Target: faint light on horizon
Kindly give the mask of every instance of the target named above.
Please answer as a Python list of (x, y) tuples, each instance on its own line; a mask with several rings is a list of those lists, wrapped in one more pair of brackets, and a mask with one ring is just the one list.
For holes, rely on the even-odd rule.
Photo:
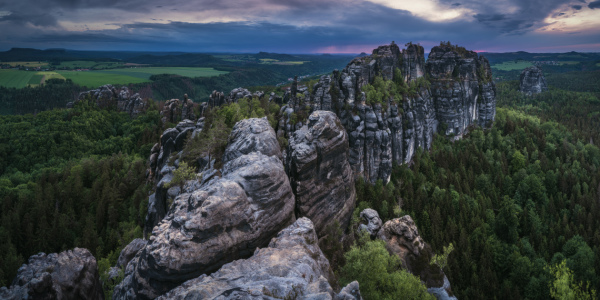
[(347, 54), (359, 54), (363, 52), (368, 54), (372, 53), (372, 50), (377, 48), (380, 45), (346, 45), (342, 46), (334, 45), (325, 47), (321, 47), (311, 52), (316, 53), (331, 53), (336, 54), (334, 53)]

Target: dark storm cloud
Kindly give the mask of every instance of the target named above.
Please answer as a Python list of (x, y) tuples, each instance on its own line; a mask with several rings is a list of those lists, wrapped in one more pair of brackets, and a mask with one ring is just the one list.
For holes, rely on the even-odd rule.
[(571, 7), (576, 10), (581, 10), (582, 8), (582, 6), (580, 5), (572, 5)]
[[(396, 40), (399, 44), (411, 41), (424, 43), (427, 49), (442, 40), (448, 40), (473, 49), (485, 49), (495, 45), (504, 45), (517, 42), (524, 44), (531, 43), (534, 31), (544, 25), (543, 20), (562, 6), (576, 8), (575, 0), (507, 0), (500, 4), (495, 0), (441, 0), (442, 7), (473, 12), (456, 19), (439, 23), (428, 21), (404, 10), (394, 9), (367, 1), (352, 0), (123, 0), (94, 1), (90, 0), (28, 0), (10, 1), (0, 0), (0, 11), (7, 11), (12, 13), (0, 18), (0, 50), (18, 46), (102, 49), (197, 51), (267, 51), (296, 53), (358, 45), (375, 45)], [(597, 33), (591, 37), (577, 34), (570, 38), (570, 42), (582, 44), (599, 39)], [(61, 21), (68, 21), (84, 29), (88, 26), (94, 30), (75, 32), (60, 27)], [(229, 19), (247, 21), (203, 23), (206, 16), (214, 16)], [(545, 44), (556, 43), (553, 37), (537, 38)], [(112, 29), (99, 30), (98, 24), (108, 24)], [(600, 7), (600, 0), (588, 4), (590, 8)], [(166, 23), (151, 23), (162, 19), (171, 20)], [(190, 17), (185, 22), (181, 20), (181, 16)]]
[(600, 8), (600, 0), (598, 0), (596, 1), (590, 2), (588, 5), (589, 8), (592, 9)]

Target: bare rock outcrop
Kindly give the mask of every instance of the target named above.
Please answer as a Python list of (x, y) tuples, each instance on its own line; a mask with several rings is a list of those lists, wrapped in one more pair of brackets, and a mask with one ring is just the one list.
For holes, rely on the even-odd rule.
[(544, 91), (547, 91), (548, 89), (545, 78), (540, 68), (536, 66), (532, 66), (524, 69), (520, 76), (520, 91), (530, 96), (536, 94), (538, 94)]
[(258, 119), (245, 119), (235, 124), (230, 135), (230, 141), (227, 146), (222, 159), (224, 164), (225, 163), (243, 155), (258, 151), (268, 156), (273, 156), (281, 158), (282, 154), (276, 136), (275, 132), (269, 123), (266, 117)]
[[(217, 270), (223, 265), (235, 259), (250, 257), (257, 247), (265, 247), (271, 238), (288, 225), (295, 221), (294, 210), (294, 196), (281, 161), (276, 155), (272, 156), (264, 155), (278, 152), (258, 147), (249, 152), (238, 157), (231, 155), (229, 160), (223, 167), (221, 177), (191, 192), (180, 194), (175, 200), (166, 216), (153, 230), (148, 245), (142, 249), (127, 267), (124, 280), (115, 290), (114, 299), (151, 299), (162, 295), (185, 281)], [(232, 132), (229, 143), (236, 143), (237, 139), (245, 137)], [(263, 123), (264, 119), (251, 119), (247, 122)], [(238, 126), (240, 130), (246, 127)], [(274, 130), (269, 133), (274, 136)], [(249, 124), (250, 128), (256, 127)]]
[(378, 212), (372, 209), (368, 208), (360, 212), (360, 218), (368, 224), (359, 224), (359, 230), (363, 230), (369, 233), (371, 237), (376, 237), (378, 233), (382, 226), (382, 221), (377, 213)]
[(294, 132), (289, 143), (287, 159), (287, 167), (292, 187), (296, 196), (296, 210), (299, 216), (307, 217), (312, 220), (318, 235), (322, 235), (327, 224), (338, 220), (343, 229), (348, 226), (356, 200), (356, 195), (352, 171), (348, 162), (348, 138), (345, 130), (337, 116), (333, 112), (323, 111), (314, 111), (308, 118), (306, 125)]
[(422, 239), (414, 222), (410, 216), (406, 215), (402, 217), (387, 221), (379, 231), (377, 237), (386, 242), (388, 249), (395, 254), (401, 259), (403, 267), (413, 274), (420, 277), (425, 283), (428, 288), (433, 287), (442, 287), (444, 284), (444, 275), (441, 269), (435, 265), (431, 265), (430, 262), (434, 254), (430, 246)]
[[(162, 296), (158, 299), (270, 299), (274, 298), (287, 299), (332, 299), (336, 296), (328, 281), (334, 278), (329, 263), (317, 245), (318, 240), (312, 222), (306, 218), (301, 218), (277, 234), (270, 242), (268, 247), (256, 250), (253, 256), (247, 259), (240, 259), (224, 265), (221, 269), (210, 275), (204, 275), (186, 282)], [(358, 283), (353, 282), (340, 293), (340, 299), (360, 299), (360, 293), (358, 289)]]
[(98, 272), (97, 264), (96, 260), (93, 256), (87, 249), (75, 248), (75, 249), (62, 252), (49, 254), (41, 253), (34, 255), (29, 258), (28, 263), (20, 267), (17, 274), (10, 288), (4, 287), (0, 288), (0, 298), (5, 299), (95, 299), (99, 300), (104, 299), (104, 296)]
[[(135, 117), (145, 111), (148, 107), (147, 102), (140, 97), (138, 93), (132, 94), (129, 89), (125, 86), (119, 89), (111, 85), (104, 85), (97, 89), (79, 93), (77, 102), (86, 100), (93, 101), (101, 108), (115, 107), (118, 111), (127, 112), (131, 117)], [(73, 103), (68, 106), (73, 106)]]
[[(283, 97), (285, 104), (281, 109), (282, 117), (279, 122), (278, 136), (289, 138), (306, 123), (306, 116), (317, 109), (335, 112), (349, 135), (349, 162), (355, 177), (363, 177), (366, 181), (374, 183), (379, 179), (387, 183), (390, 178), (393, 163), (400, 164), (409, 162), (418, 148), (428, 149), (432, 145), (434, 133), (439, 132), (459, 138), (473, 125), (489, 127), (495, 118), (496, 91), (488, 61), (484, 57), (460, 47), (444, 44), (433, 48), (426, 63), (422, 46), (410, 43), (402, 51), (395, 43), (374, 48), (372, 55), (355, 58), (341, 71), (335, 70), (332, 75), (322, 76), (312, 89), (312, 93), (301, 92), (296, 83)], [(368, 103), (362, 90), (364, 86), (373, 82), (378, 75), (387, 80), (402, 80), (414, 91), (399, 98), (384, 99), (383, 103)]]
[(185, 94), (183, 100), (177, 99), (172, 99), (165, 102), (163, 108), (160, 113), (163, 124), (170, 123), (175, 123), (185, 119), (191, 120), (195, 120), (195, 116), (193, 111), (194, 105), (193, 101)]

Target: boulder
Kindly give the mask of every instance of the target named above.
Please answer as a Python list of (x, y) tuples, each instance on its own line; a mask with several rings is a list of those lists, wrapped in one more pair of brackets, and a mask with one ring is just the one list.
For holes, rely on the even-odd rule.
[(544, 91), (547, 91), (548, 89), (545, 78), (540, 68), (536, 66), (531, 66), (523, 70), (520, 76), (520, 91), (530, 96), (536, 94), (538, 94)]
[(62, 252), (49, 254), (41, 253), (34, 255), (29, 258), (28, 263), (20, 267), (17, 274), (10, 288), (4, 287), (0, 288), (0, 298), (7, 299), (104, 299), (104, 296), (98, 272), (97, 264), (96, 260), (93, 256), (87, 249), (75, 248), (75, 249)]
[(358, 227), (362, 230), (364, 230), (369, 233), (371, 237), (375, 237), (379, 231), (382, 225), (382, 221), (377, 213), (378, 212), (372, 209), (368, 208), (363, 210), (360, 214), (360, 216), (366, 224), (362, 224)]
[(312, 222), (306, 218), (300, 218), (293, 224), (283, 230), (273, 238), (267, 248), (257, 249), (252, 257), (234, 261), (225, 265), (218, 271), (208, 276), (204, 275), (186, 282), (157, 299), (300, 299), (360, 299), (360, 293), (357, 282), (353, 282), (343, 289), (339, 296), (335, 294), (329, 282), (333, 277), (329, 263), (317, 245), (317, 237)]
[(318, 235), (322, 237), (326, 225), (334, 221), (338, 221), (343, 229), (347, 227), (355, 205), (356, 197), (353, 174), (348, 161), (348, 137), (344, 128), (335, 114), (327, 111), (315, 111), (308, 117), (307, 124), (295, 132), (290, 139), (286, 164), (291, 183), (296, 199), (296, 209), (299, 216), (307, 217), (312, 220)]
[(401, 260), (402, 266), (414, 275), (419, 276), (425, 283), (428, 288), (435, 287), (442, 287), (444, 284), (444, 275), (441, 269), (435, 265), (431, 265), (430, 262), (434, 254), (431, 248), (420, 236), (417, 228), (409, 214), (402, 217), (387, 221), (378, 232), (378, 237), (386, 242), (388, 250), (397, 255)]

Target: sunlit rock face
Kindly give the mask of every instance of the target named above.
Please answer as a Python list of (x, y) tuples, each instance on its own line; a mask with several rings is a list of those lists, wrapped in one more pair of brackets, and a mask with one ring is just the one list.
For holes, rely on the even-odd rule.
[[(447, 45), (437, 46), (432, 49), (426, 62), (423, 47), (409, 42), (404, 50), (394, 43), (374, 49), (372, 55), (355, 58), (341, 71), (336, 70), (330, 75), (323, 76), (312, 88), (312, 93), (305, 91), (299, 94), (297, 84), (283, 97), (290, 100), (282, 108), (283, 116), (279, 123), (278, 136), (289, 138), (306, 123), (306, 119), (294, 119), (289, 116), (308, 116), (312, 111), (321, 110), (332, 111), (338, 116), (348, 135), (349, 149), (348, 159), (355, 178), (362, 177), (370, 183), (378, 180), (389, 181), (393, 164), (400, 164), (409, 162), (418, 148), (429, 149), (435, 132), (459, 138), (463, 136), (471, 125), (489, 127), (494, 122), (496, 107), (496, 90), (488, 60), (484, 57), (460, 47)], [(378, 75), (387, 80), (402, 80), (410, 87), (415, 85), (414, 92), (399, 99), (390, 98), (382, 103), (368, 104), (362, 90), (364, 86), (373, 82)]]
[(532, 66), (523, 70), (520, 76), (520, 90), (521, 92), (531, 96), (531, 95), (538, 94), (548, 89), (547, 86), (546, 81), (540, 68), (536, 66)]

